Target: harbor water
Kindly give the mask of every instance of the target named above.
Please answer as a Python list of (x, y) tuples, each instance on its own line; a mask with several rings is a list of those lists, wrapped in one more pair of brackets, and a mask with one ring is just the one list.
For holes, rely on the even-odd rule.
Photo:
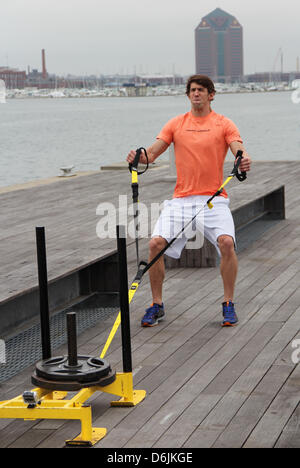
[[(141, 146), (147, 147), (152, 143), (163, 125), (171, 118), (189, 110), (189, 101), (185, 95), (129, 98), (128, 97), (33, 99), (8, 99), (6, 104), (0, 104), (0, 187), (18, 184), (60, 175), (60, 167), (74, 165), (75, 172), (99, 170), (100, 166), (123, 161), (128, 151)], [(292, 92), (268, 92), (270, 93), (218, 94), (213, 103), (213, 110), (232, 119), (239, 128), (246, 147), (254, 162), (259, 161), (300, 160), (300, 105), (292, 102)], [(167, 153), (160, 158), (168, 159)]]

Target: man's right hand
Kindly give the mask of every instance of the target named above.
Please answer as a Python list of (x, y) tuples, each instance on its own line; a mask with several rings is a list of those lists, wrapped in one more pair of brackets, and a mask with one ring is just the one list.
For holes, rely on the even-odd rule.
[[(135, 150), (131, 150), (128, 154), (127, 158), (127, 162), (129, 163), (133, 163), (134, 159), (136, 155), (136, 151)], [(147, 160), (143, 149), (141, 152), (140, 161), (140, 163), (145, 164), (147, 164)]]
[[(148, 157), (148, 163), (150, 164), (154, 162), (158, 156), (160, 156), (167, 149), (169, 145), (161, 139), (157, 139), (153, 144), (153, 145), (146, 149)], [(136, 151), (135, 150), (131, 150), (127, 156), (127, 160), (128, 164), (133, 162), (136, 155)], [(143, 149), (141, 155), (140, 159), (140, 163), (145, 164), (147, 164), (147, 158), (146, 158), (144, 150)]]

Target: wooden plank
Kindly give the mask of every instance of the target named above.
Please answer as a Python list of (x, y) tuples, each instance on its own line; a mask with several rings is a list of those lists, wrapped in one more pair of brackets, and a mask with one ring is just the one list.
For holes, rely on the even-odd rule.
[(281, 434), (282, 430), (285, 426), (299, 403), (299, 388), (300, 366), (297, 366), (283, 387), (279, 392), (268, 409), (251, 434), (244, 445), (244, 448), (273, 448)]
[[(220, 427), (220, 434), (213, 446), (215, 448), (241, 448), (253, 429), (256, 425), (272, 402), (275, 396), (280, 390), (282, 386), (290, 374), (291, 370), (289, 366), (272, 366), (249, 396), (249, 389), (246, 394), (243, 394), (243, 390), (239, 390), (229, 393), (224, 402), (230, 405), (235, 405), (232, 409), (232, 415), (240, 404), (240, 408), (233, 417), (225, 429)], [(256, 372), (248, 373), (248, 388), (254, 386), (257, 381), (262, 377), (260, 368)]]
[(274, 448), (300, 448), (300, 405), (298, 405), (295, 411), (292, 415), (287, 424), (284, 428)]
[[(149, 446), (148, 443), (154, 444), (159, 447), (165, 447), (167, 440), (163, 437), (165, 430), (168, 434), (168, 428), (174, 417), (177, 416), (175, 424), (176, 429), (172, 431), (173, 443), (176, 447), (180, 446), (199, 425), (203, 419), (207, 418), (196, 431), (195, 436), (191, 438), (191, 443), (185, 444), (185, 446), (192, 447), (207, 447), (205, 438), (200, 437), (200, 431), (203, 423), (203, 432), (206, 438), (210, 429), (215, 425), (219, 428), (222, 423), (222, 413), (218, 413), (217, 418), (217, 422), (210, 422), (210, 417), (209, 413), (221, 397), (235, 381), (262, 349), (266, 343), (276, 332), (280, 326), (272, 327), (266, 326), (261, 329), (224, 368), (208, 385), (204, 390), (200, 391), (203, 387), (203, 383), (206, 379), (205, 370), (199, 376), (199, 392), (194, 401), (190, 402), (188, 384), (185, 393), (182, 397), (180, 402), (184, 409), (178, 419), (178, 402), (172, 401), (176, 410), (167, 414), (166, 407), (159, 411), (156, 415), (152, 417), (139, 433), (129, 441), (128, 447), (134, 447), (135, 444)], [(200, 404), (201, 411), (199, 411), (199, 404), (203, 397), (205, 401), (210, 401), (210, 406), (204, 406)], [(177, 427), (181, 426), (181, 437), (184, 433), (185, 438), (178, 441)], [(169, 410), (171, 405), (171, 401), (165, 405)], [(157, 428), (153, 432), (153, 426)]]
[(11, 422), (5, 428), (0, 431), (0, 448), (6, 448), (16, 441), (18, 438), (32, 428), (36, 422), (32, 422), (19, 420), (17, 424), (15, 421)]
[[(224, 400), (224, 404), (231, 407), (240, 401), (241, 407), (217, 441), (215, 446), (220, 447), (242, 447), (244, 443), (266, 411), (285, 382), (289, 377), (294, 368), (294, 364), (290, 361), (289, 363), (278, 365), (277, 360), (282, 351), (293, 338), (295, 331), (295, 326), (299, 319), (299, 310), (297, 310), (291, 319), (285, 324), (277, 335), (270, 342), (249, 368), (245, 374), (230, 391)], [(253, 390), (250, 396), (246, 386), (251, 385)], [(235, 409), (233, 406), (233, 415)]]
[(44, 430), (31, 429), (33, 430), (29, 430), (25, 433), (19, 438), (15, 440), (15, 442), (9, 445), (8, 448), (36, 448), (41, 442), (42, 441), (47, 438), (51, 435), (53, 431), (52, 430), (48, 430), (42, 429)]

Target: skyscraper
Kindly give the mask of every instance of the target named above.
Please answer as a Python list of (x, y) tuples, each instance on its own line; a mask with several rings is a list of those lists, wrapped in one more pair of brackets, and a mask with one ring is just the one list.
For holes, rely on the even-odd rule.
[(196, 70), (196, 74), (204, 74), (209, 76), (216, 81), (223, 82), (235, 82), (240, 80), (243, 75), (243, 28), (236, 18), (219, 8), (217, 8), (202, 19), (195, 31)]

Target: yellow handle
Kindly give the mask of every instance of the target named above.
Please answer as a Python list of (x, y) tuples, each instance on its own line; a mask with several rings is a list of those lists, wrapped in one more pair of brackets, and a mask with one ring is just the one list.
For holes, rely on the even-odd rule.
[(220, 190), (222, 190), (229, 182), (233, 177), (234, 176), (229, 176), (221, 186), (219, 189)]
[(131, 175), (132, 173), (132, 183), (138, 183), (138, 174), (136, 170), (132, 170)]
[[(229, 176), (226, 180), (220, 187), (216, 193), (215, 195), (223, 189), (233, 177), (234, 176)], [(207, 207), (208, 206), (210, 210), (211, 208), (212, 210), (213, 206), (212, 202), (208, 202), (210, 203), (207, 203)]]

